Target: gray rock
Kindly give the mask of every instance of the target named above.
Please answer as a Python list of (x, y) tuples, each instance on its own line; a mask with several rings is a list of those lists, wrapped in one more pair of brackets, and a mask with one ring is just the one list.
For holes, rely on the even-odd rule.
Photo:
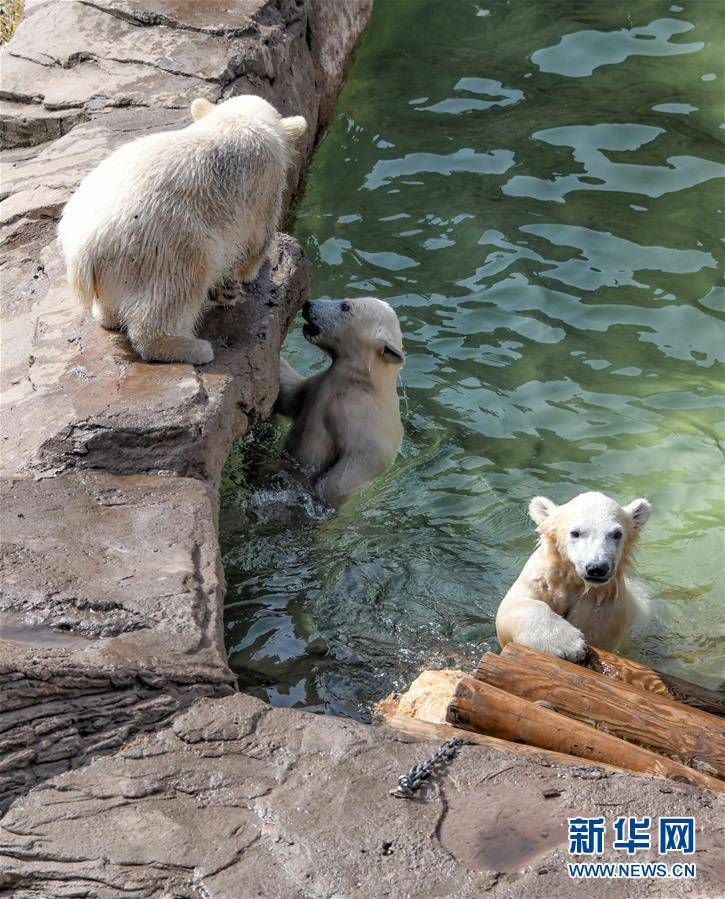
[[(278, 353), (291, 319), (308, 294), (309, 268), (296, 241), (279, 233), (258, 281), (239, 290), (231, 305), (210, 305), (201, 330), (215, 345), (216, 359), (206, 367), (143, 364), (122, 336), (100, 330), (68, 290), (54, 234), (59, 214), (82, 177), (112, 150), (137, 135), (183, 126), (189, 121), (188, 103), (198, 94), (214, 99), (251, 91), (263, 93), (284, 112), (304, 113), (312, 127), (305, 150), (310, 150), (343, 77), (343, 65), (371, 10), (369, 1), (329, 8), (317, 51), (310, 48), (315, 25), (309, 5), (288, 0), (142, 0), (31, 2), (13, 40), (2, 51), (3, 78), (0, 119), (4, 143), (0, 232), (3, 272), (2, 323), (2, 529), (0, 615), (0, 807), (45, 779), (115, 749), (138, 732), (151, 729), (200, 696), (221, 696), (234, 689), (221, 637), (224, 584), (216, 532), (218, 479), (232, 443), (269, 411), (277, 393)], [(301, 153), (287, 187), (293, 193), (307, 154)], [(339, 18), (339, 48), (333, 60), (328, 55)]]
[[(0, 829), (1, 885), (18, 897), (208, 897), (214, 899), (325, 897), (524, 897), (581, 896), (583, 886), (566, 875), (566, 817), (605, 814), (609, 820), (636, 804), (650, 816), (696, 814), (698, 878), (692, 894), (717, 896), (722, 880), (722, 801), (712, 794), (660, 780), (583, 768), (555, 769), (471, 745), (430, 781), (416, 801), (393, 799), (388, 792), (400, 773), (430, 754), (438, 744), (417, 743), (382, 727), (270, 707), (251, 697), (237, 695), (222, 699), (200, 700), (155, 736), (139, 738), (113, 755), (53, 779), (13, 804)], [(626, 896), (681, 896), (685, 890), (666, 881), (627, 881)], [(622, 897), (622, 882), (588, 882), (587, 897)], [(636, 855), (637, 861), (659, 861), (655, 846)], [(624, 852), (607, 851), (606, 861), (630, 861)]]
[(0, 99), (0, 147), (26, 147), (57, 139), (86, 118), (85, 110), (78, 108), (70, 108), (51, 110), (39, 104), (15, 102)]
[(4, 542), (0, 553), (1, 609), (4, 639), (0, 659), (0, 751), (3, 757), (0, 791), (7, 798), (51, 773), (81, 764), (94, 755), (119, 746), (131, 733), (155, 727), (158, 721), (202, 695), (223, 695), (232, 691), (233, 677), (226, 664), (222, 631), (223, 574), (220, 567), (214, 523), (216, 497), (200, 480), (144, 475), (121, 477), (99, 471), (73, 472), (47, 479), (5, 479), (0, 486)]

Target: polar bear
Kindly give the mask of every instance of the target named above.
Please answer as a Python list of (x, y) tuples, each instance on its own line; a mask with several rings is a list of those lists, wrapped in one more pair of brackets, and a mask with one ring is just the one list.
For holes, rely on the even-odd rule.
[(284, 118), (267, 102), (259, 96), (239, 96), (215, 105), (200, 97), (191, 104), (192, 124), (180, 130), (144, 136), (119, 148), (85, 177), (65, 208), (58, 229), (70, 285), (80, 299), (91, 306), (92, 315), (105, 329), (125, 328), (133, 348), (145, 361), (178, 361), (204, 365), (213, 359), (212, 345), (194, 334), (207, 293), (233, 274), (243, 281), (255, 280), (278, 222), (287, 173), (297, 140), (306, 132), (306, 120), (300, 116)]
[(303, 470), (312, 480), (324, 501), (333, 506), (388, 468), (396, 457), (403, 433), (397, 389), (398, 374), (404, 362), (402, 334), (396, 313), (387, 303), (371, 296), (340, 301), (318, 300), (306, 303), (303, 308), (305, 338), (331, 355), (332, 363), (328, 369), (307, 379), (298, 374), (284, 359), (280, 358), (280, 390), (274, 411), (295, 419), (285, 444), (287, 452), (299, 462)]
[(646, 607), (646, 596), (625, 577), (640, 530), (649, 518), (651, 507), (647, 499), (639, 498), (624, 507), (600, 492), (585, 492), (560, 507), (545, 497), (534, 497), (529, 506), (529, 514), (538, 526), (539, 544), (499, 607), (496, 619), (497, 636), (502, 647), (512, 641), (573, 661), (580, 660), (586, 655), (586, 642), (604, 649), (613, 649)]

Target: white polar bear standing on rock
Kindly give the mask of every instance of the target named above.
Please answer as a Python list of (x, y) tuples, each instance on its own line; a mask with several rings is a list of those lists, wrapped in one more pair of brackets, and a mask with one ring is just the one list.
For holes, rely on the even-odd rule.
[(539, 544), (499, 607), (496, 619), (497, 634), (501, 647), (512, 641), (573, 661), (581, 660), (586, 655), (586, 643), (605, 649), (613, 649), (646, 607), (646, 598), (625, 577), (640, 530), (649, 518), (651, 507), (647, 500), (640, 498), (623, 507), (602, 493), (588, 491), (559, 507), (545, 497), (534, 497), (529, 506), (529, 514), (538, 526)]
[(217, 104), (198, 98), (191, 105), (192, 124), (184, 129), (145, 136), (119, 148), (84, 178), (63, 212), (58, 231), (72, 289), (84, 303), (90, 304), (94, 318), (106, 329), (125, 328), (135, 351), (146, 361), (178, 361), (204, 365), (214, 359), (211, 344), (194, 335), (207, 292), (235, 274), (242, 282), (256, 279), (279, 218), (286, 176), (298, 140), (308, 128), (303, 116), (284, 118), (267, 102), (258, 96), (241, 96)]

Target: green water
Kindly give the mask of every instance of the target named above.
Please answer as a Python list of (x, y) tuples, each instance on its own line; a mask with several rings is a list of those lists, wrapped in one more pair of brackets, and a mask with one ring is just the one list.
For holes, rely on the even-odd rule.
[[(496, 645), (494, 625), (496, 607), (533, 548), (535, 532), (525, 513), (528, 499), (541, 492), (562, 503), (584, 489), (602, 490), (625, 502), (645, 494), (655, 507), (640, 546), (638, 572), (652, 595), (652, 616), (624, 646), (627, 655), (709, 686), (719, 686), (723, 675), (723, 377), (725, 292), (720, 285), (719, 220), (724, 198), (721, 131), (725, 5), (717, 0), (682, 3), (581, 0), (493, 2), (465, 0), (379, 0), (290, 224), (314, 265), (314, 298), (375, 294), (391, 302), (400, 316), (408, 357), (400, 379), (406, 437), (396, 466), (333, 518), (279, 475), (278, 454), (284, 426), (268, 424), (237, 450), (228, 467), (222, 514), (222, 533), (229, 590), (226, 626), (230, 659), (243, 687), (279, 704), (365, 717), (371, 701), (406, 683), (424, 667), (469, 664)], [(325, 361), (294, 326), (284, 352), (304, 373), (321, 368)]]

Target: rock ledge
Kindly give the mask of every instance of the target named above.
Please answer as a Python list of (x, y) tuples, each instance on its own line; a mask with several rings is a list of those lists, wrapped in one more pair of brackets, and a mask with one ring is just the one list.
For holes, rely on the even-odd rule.
[(233, 442), (269, 412), (277, 391), (277, 358), (289, 324), (309, 291), (309, 268), (295, 240), (279, 233), (259, 279), (230, 305), (210, 308), (201, 333), (214, 343), (216, 358), (209, 366), (143, 364), (122, 336), (101, 331), (68, 291), (54, 230), (62, 207), (84, 174), (115, 148), (136, 135), (183, 126), (189, 121), (189, 103), (199, 95), (214, 101), (241, 93), (261, 93), (285, 114), (304, 114), (311, 128), (286, 190), (290, 197), (342, 81), (344, 65), (370, 14), (370, 0), (336, 4), (321, 0), (27, 0), (25, 18), (2, 53), (3, 81), (0, 133), (4, 147), (0, 237), (3, 249), (3, 379), (1, 489), (3, 522), (0, 666), (0, 807), (41, 781), (115, 749), (136, 732), (151, 730), (200, 696), (223, 696), (235, 689), (223, 646), (222, 617), (224, 586), (216, 529), (219, 475)]

